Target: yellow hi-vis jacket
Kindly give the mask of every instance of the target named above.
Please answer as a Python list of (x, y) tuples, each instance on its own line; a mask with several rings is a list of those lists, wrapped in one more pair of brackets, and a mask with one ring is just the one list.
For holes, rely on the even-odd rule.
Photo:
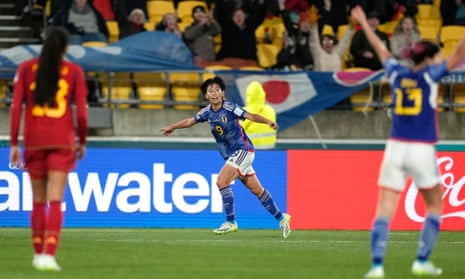
[[(245, 110), (250, 113), (258, 114), (272, 121), (276, 122), (276, 112), (270, 105), (266, 104), (266, 94), (263, 88), (259, 82), (253, 81), (248, 86), (246, 90), (246, 103)], [(247, 134), (256, 148), (257, 149), (270, 149), (275, 147), (277, 135), (277, 131), (273, 129), (266, 124), (253, 122), (247, 119), (245, 119), (242, 124)]]

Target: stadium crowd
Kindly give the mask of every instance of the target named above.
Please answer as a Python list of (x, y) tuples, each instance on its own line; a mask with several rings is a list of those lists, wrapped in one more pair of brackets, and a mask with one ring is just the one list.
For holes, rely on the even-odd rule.
[[(202, 0), (191, 1), (173, 0), (68, 0), (64, 1), (50, 0), (34, 0), (37, 8), (47, 10), (48, 24), (52, 26), (63, 25), (71, 32), (71, 43), (87, 46), (98, 46), (107, 44), (140, 32), (171, 32), (177, 35), (195, 55), (195, 64), (210, 70), (220, 69), (267, 70), (265, 69), (288, 71), (302, 70), (309, 71), (337, 71), (349, 69), (376, 70), (382, 69), (382, 65), (360, 28), (349, 16), (350, 9), (356, 5), (360, 5), (366, 13), (371, 27), (396, 57), (401, 57), (403, 52), (420, 39), (427, 39), (439, 42), (444, 46), (441, 50), (444, 57), (448, 56), (455, 45), (446, 42), (449, 38), (443, 31), (443, 27), (450, 25), (454, 26), (465, 24), (464, 16), (465, 4), (460, 0), (383, 0), (377, 1), (355, 0)], [(137, 82), (130, 78), (131, 91), (137, 91)], [(141, 95), (133, 92), (125, 94), (122, 98)], [(197, 92), (193, 98), (199, 98), (201, 92)]]

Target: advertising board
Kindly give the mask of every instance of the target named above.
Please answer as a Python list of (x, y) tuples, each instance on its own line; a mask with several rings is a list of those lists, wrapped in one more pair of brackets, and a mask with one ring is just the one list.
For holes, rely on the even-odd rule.
[[(293, 215), (293, 227), (301, 229), (370, 229), (376, 208), (379, 167), (384, 153), (380, 150), (288, 150), (288, 211)], [(465, 224), (465, 160), (464, 152), (440, 151), (438, 155), (438, 163), (441, 173), (441, 180), (443, 184), (443, 203), (444, 207), (441, 228), (447, 230), (465, 230)], [(408, 180), (399, 202), (397, 211), (391, 223), (391, 228), (397, 230), (420, 229), (425, 216), (425, 208), (421, 197), (412, 181)]]
[[(78, 163), (76, 170), (70, 173), (64, 201), (62, 207), (65, 212), (65, 226), (70, 227), (182, 227), (213, 228), (219, 226), (225, 219), (221, 197), (216, 185), (216, 177), (224, 163), (217, 150), (161, 150), (137, 149), (89, 148), (86, 158)], [(30, 180), (27, 172), (8, 169), (8, 164), (4, 164), (0, 170), (0, 226), (28, 226), (32, 200)], [(269, 190), (278, 204), (284, 209), (286, 208), (286, 152), (282, 151), (262, 152), (256, 156), (254, 167), (261, 181)], [(241, 228), (278, 228), (278, 223), (261, 205), (257, 198), (238, 181), (234, 181), (233, 187), (236, 203), (237, 220)], [(8, 158), (8, 148), (0, 148), (0, 157)]]

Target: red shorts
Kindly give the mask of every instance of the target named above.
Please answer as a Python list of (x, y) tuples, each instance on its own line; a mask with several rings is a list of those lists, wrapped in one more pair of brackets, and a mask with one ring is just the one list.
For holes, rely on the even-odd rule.
[(75, 167), (75, 163), (76, 159), (75, 154), (75, 150), (69, 149), (45, 149), (43, 150), (26, 150), (24, 154), (25, 163), (25, 167), (28, 171), (31, 178), (39, 179), (43, 179), (47, 177), (47, 172), (51, 170), (69, 172)]

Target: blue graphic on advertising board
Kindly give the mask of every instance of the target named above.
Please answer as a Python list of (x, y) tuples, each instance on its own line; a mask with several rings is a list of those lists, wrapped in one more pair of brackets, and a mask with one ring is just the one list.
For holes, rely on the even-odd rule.
[[(173, 150), (88, 148), (86, 158), (77, 163), (77, 167), (69, 176), (63, 207), (65, 227), (125, 227), (214, 228), (220, 225), (225, 219), (220, 195), (215, 182), (223, 162), (217, 150)], [(25, 171), (10, 169), (5, 163), (0, 169), (0, 226), (29, 226), (29, 216), (32, 205), (30, 179)], [(262, 184), (269, 190), (279, 207), (285, 212), (287, 205), (287, 158), (286, 151), (258, 151), (255, 158), (254, 167)], [(240, 181), (236, 180), (233, 185), (236, 207), (237, 220), (241, 228), (278, 228), (278, 222), (263, 208), (258, 200)], [(0, 157), (8, 158), (9, 149), (0, 147)]]

